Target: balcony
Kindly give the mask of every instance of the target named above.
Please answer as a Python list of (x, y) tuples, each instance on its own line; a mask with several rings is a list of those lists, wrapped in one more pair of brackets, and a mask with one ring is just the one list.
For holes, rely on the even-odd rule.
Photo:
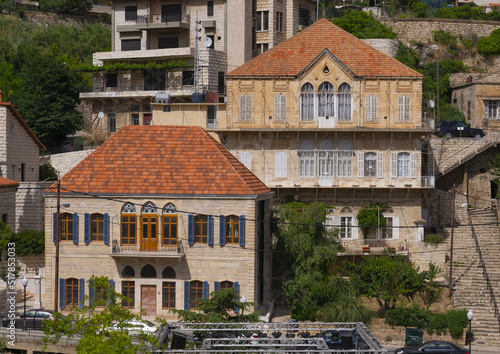
[(182, 242), (178, 240), (176, 245), (165, 245), (160, 242), (144, 241), (144, 240), (132, 245), (123, 245), (117, 240), (112, 240), (112, 251), (111, 255), (113, 258), (122, 257), (139, 257), (146, 258), (150, 257), (159, 258), (173, 258), (178, 259), (184, 257), (185, 254), (183, 248)]
[(100, 66), (106, 62), (131, 61), (137, 60), (140, 61), (144, 61), (148, 60), (152, 61), (156, 60), (179, 59), (189, 59), (194, 58), (194, 48), (186, 47), (181, 47), (179, 48), (151, 49), (145, 50), (118, 51), (106, 52), (100, 52), (94, 53), (94, 65)]
[(151, 14), (147, 15), (138, 15), (135, 24), (129, 25), (121, 25), (117, 26), (117, 31), (121, 32), (154, 29), (189, 29), (190, 25), (190, 16), (187, 14), (172, 14), (168, 15), (164, 14)]

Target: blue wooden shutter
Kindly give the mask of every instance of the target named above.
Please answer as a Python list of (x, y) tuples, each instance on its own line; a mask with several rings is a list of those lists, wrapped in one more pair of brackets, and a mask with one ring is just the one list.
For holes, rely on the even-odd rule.
[(115, 284), (114, 286), (114, 281), (113, 279), (109, 279), (109, 283), (108, 298), (108, 303), (111, 304), (112, 302), (113, 295), (112, 295), (114, 290)]
[(203, 283), (203, 299), (208, 299), (209, 291), (208, 293), (209, 288), (208, 283), (209, 282), (205, 281)]
[(78, 215), (77, 213), (73, 213), (73, 242), (74, 244), (78, 244)]
[(190, 287), (190, 283), (189, 281), (185, 281), (184, 284), (184, 310), (189, 310), (189, 301), (190, 293), (189, 295)]
[(79, 307), (80, 309), (84, 307), (84, 301), (85, 285), (85, 281), (82, 277), (80, 280), (79, 278)]
[(89, 279), (89, 306), (92, 307), (95, 297), (95, 291), (94, 282), (92, 278), (90, 281)]
[(225, 217), (224, 215), (220, 215), (220, 241), (219, 239), (220, 246), (224, 246), (225, 244)]
[(108, 213), (104, 213), (103, 221), (104, 225), (104, 244), (109, 245), (109, 217)]
[[(237, 296), (237, 300), (239, 303), (239, 283), (234, 281), (233, 286), (236, 291)], [(235, 313), (238, 313), (238, 307), (235, 307), (234, 310)]]
[(91, 228), (90, 215), (89, 213), (85, 213), (84, 216), (84, 242), (85, 244), (89, 244), (90, 242), (90, 230)]
[(188, 245), (193, 245), (194, 243), (194, 216), (191, 214), (189, 214), (188, 217)]
[(216, 291), (220, 290), (220, 282), (216, 281), (214, 283), (214, 291)]
[(213, 217), (214, 216), (210, 215), (208, 217), (208, 244), (209, 246), (213, 246)]
[(64, 309), (65, 307), (65, 279), (61, 278), (59, 280), (60, 284), (59, 285), (59, 305), (60, 309)]
[(53, 215), (53, 243), (56, 243), (57, 241), (57, 213), (54, 212)]
[(240, 216), (239, 225), (239, 242), (241, 247), (244, 247), (245, 245), (245, 216), (243, 215)]

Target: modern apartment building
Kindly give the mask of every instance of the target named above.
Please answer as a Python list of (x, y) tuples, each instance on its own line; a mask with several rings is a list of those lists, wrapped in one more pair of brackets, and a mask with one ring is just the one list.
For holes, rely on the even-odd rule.
[[(168, 102), (198, 105), (205, 102), (216, 104), (225, 100), (225, 74), (310, 25), (316, 18), (315, 1), (305, 0), (225, 1), (221, 0), (169, 1), (150, 0), (128, 1), (113, 1), (112, 20), (112, 51), (94, 53), (94, 65), (101, 66), (103, 70), (93, 74), (93, 91), (80, 94), (81, 99), (91, 105), (91, 121), (98, 129), (107, 131), (111, 134), (126, 125), (153, 125), (151, 104), (155, 102)], [(176, 62), (172, 67), (166, 64)]]

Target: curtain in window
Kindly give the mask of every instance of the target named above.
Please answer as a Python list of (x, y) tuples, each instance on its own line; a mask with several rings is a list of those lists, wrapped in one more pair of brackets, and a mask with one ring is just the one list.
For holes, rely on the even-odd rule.
[(333, 85), (328, 82), (324, 82), (319, 86), (318, 95), (318, 116), (322, 117), (329, 116), (334, 116), (334, 89)]
[(351, 88), (349, 84), (344, 83), (339, 86), (338, 101), (338, 121), (351, 121), (351, 110), (352, 102), (351, 104), (352, 99)]
[(410, 175), (410, 154), (408, 153), (399, 153), (398, 156), (398, 177), (409, 177)]
[(307, 83), (302, 86), (300, 98), (300, 119), (303, 121), (310, 121), (314, 120), (314, 87), (309, 83)]

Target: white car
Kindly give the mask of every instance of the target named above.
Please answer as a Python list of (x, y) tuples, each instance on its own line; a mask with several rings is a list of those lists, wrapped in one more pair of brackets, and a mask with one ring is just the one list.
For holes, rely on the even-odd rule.
[(156, 333), (158, 329), (156, 325), (149, 321), (145, 320), (139, 320), (134, 319), (130, 320), (127, 320), (119, 323), (115, 323), (112, 327), (107, 330), (114, 331), (118, 330), (123, 331), (127, 331), (130, 336), (135, 337), (139, 337), (145, 335), (145, 336)]

